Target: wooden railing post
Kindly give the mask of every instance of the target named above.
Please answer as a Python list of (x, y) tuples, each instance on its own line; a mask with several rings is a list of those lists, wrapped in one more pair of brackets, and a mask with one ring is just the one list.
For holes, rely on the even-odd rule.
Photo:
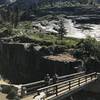
[(90, 76), (91, 78), (92, 81), (92, 75)]
[(46, 93), (47, 97), (48, 95), (48, 89), (45, 89)]
[(85, 81), (87, 84), (87, 76), (85, 76)]
[(69, 90), (71, 90), (71, 82), (70, 80), (68, 86), (69, 84)]
[(58, 94), (58, 86), (56, 84), (56, 97)]
[(78, 78), (78, 86), (80, 86), (80, 78)]
[(40, 91), (37, 91), (37, 95), (40, 95)]
[(98, 77), (97, 71), (95, 74), (95, 78)]

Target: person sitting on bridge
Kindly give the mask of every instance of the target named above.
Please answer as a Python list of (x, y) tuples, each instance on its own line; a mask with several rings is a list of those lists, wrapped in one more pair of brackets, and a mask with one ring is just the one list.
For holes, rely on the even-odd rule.
[(58, 75), (55, 73), (53, 77), (53, 84), (56, 84), (58, 79)]
[(22, 97), (25, 96), (26, 92), (27, 94), (26, 87), (21, 87), (21, 95)]
[(45, 83), (46, 86), (50, 85), (50, 75), (48, 74), (47, 73), (45, 79), (44, 77)]
[(33, 99), (38, 100), (45, 100), (46, 96), (47, 95), (43, 92), (40, 92), (39, 94), (33, 97)]

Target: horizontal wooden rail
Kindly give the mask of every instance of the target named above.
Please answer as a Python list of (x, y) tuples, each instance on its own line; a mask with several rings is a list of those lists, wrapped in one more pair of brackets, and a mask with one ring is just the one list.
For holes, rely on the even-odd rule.
[(37, 94), (41, 94), (39, 93), (44, 92), (45, 93), (47, 98), (51, 96), (55, 95), (55, 96), (60, 94), (61, 93), (65, 91), (66, 92), (67, 90), (67, 92), (77, 87), (79, 87), (83, 85), (83, 84), (87, 84), (87, 83), (91, 82), (97, 78), (97, 73), (93, 72), (95, 73), (92, 73), (85, 75), (72, 79), (68, 80), (63, 82), (57, 83), (53, 85), (48, 86), (43, 88), (37, 89)]
[[(45, 86), (45, 81), (43, 80), (39, 81), (26, 84), (23, 84), (21, 88), (21, 92), (22, 90), (21, 94), (22, 98), (24, 95), (29, 95), (36, 92), (36, 90)], [(63, 76), (59, 76), (58, 79), (57, 83), (65, 81), (69, 79), (75, 78), (81, 76), (85, 74), (85, 72), (78, 72), (80, 73), (76, 73), (68, 75)], [(51, 86), (53, 84), (52, 79), (53, 81), (52, 77), (50, 80), (51, 82)], [(26, 94), (25, 92), (26, 90)]]
[(83, 71), (81, 72), (72, 74), (63, 76), (58, 77), (60, 83), (60, 79), (62, 81), (67, 80), (72, 78), (76, 78), (76, 77), (84, 75), (86, 73)]
[(80, 78), (83, 78), (87, 76), (95, 75), (96, 73), (95, 72), (90, 74), (89, 74), (76, 78), (62, 82), (52, 85), (45, 87), (44, 87), (40, 89), (37, 90), (40, 90), (52, 87), (58, 85), (65, 84), (63, 83), (70, 82), (76, 80)]
[(26, 84), (21, 85), (24, 87), (27, 87), (32, 85), (41, 84), (39, 83), (44, 83), (44, 80), (39, 81)]
[[(59, 76), (58, 79), (60, 80), (64, 79), (75, 76), (85, 74), (85, 72), (83, 71), (81, 72), (72, 74), (63, 76)], [(26, 84), (24, 84), (21, 86), (25, 87), (38, 84), (44, 83), (44, 80), (42, 80), (40, 81), (34, 82)], [(52, 78), (51, 79), (52, 81)]]

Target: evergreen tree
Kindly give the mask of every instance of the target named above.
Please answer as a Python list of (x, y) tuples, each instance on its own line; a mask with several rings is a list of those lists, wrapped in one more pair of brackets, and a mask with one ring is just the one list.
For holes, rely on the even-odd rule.
[(91, 0), (77, 0), (82, 4), (86, 4), (89, 3), (87, 2)]
[(52, 8), (54, 5), (55, 0), (48, 0), (48, 1)]
[(14, 13), (15, 11), (14, 18), (14, 26), (15, 28), (18, 24), (19, 18), (19, 11), (17, 6), (16, 5), (15, 9)]
[(16, 28), (17, 24), (18, 26), (19, 16), (19, 11), (17, 6), (13, 7), (15, 8), (10, 8), (10, 22), (12, 25), (12, 27)]
[(39, 6), (44, 7), (42, 6), (48, 5), (48, 0), (40, 0), (39, 2)]
[(6, 12), (7, 18), (8, 23), (10, 20), (10, 9), (11, 8), (7, 7), (7, 14)]
[(59, 28), (58, 32), (60, 36), (61, 41), (66, 33), (66, 30), (64, 26), (64, 21), (62, 20), (60, 20), (59, 24)]

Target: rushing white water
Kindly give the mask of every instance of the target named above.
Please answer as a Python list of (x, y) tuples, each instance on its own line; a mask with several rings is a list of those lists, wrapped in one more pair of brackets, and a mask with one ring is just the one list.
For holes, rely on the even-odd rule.
[[(64, 24), (67, 31), (67, 35), (65, 36), (69, 37), (82, 38), (87, 38), (85, 37), (90, 36), (94, 38), (99, 41), (100, 41), (100, 24), (76, 24), (74, 21), (73, 23), (71, 19), (65, 19)], [(78, 28), (79, 27), (81, 28)], [(82, 28), (83, 27), (85, 28)]]
[[(85, 37), (90, 36), (97, 39), (98, 40), (100, 40), (100, 24), (83, 24), (85, 25), (77, 24), (73, 23), (72, 20), (70, 20), (66, 19), (65, 23), (65, 27), (66, 27), (68, 33), (67, 36), (69, 37), (82, 38), (87, 38)], [(79, 29), (75, 27), (79, 27), (82, 26), (86, 28), (87, 29), (83, 29), (81, 28)]]
[(75, 23), (73, 23), (71, 19), (68, 20), (67, 18), (64, 22), (65, 24), (64, 25), (66, 29), (67, 33), (67, 35), (65, 36), (70, 37), (81, 38), (85, 38), (86, 36), (86, 35), (82, 33), (79, 29), (75, 28)]
[[(99, 42), (100, 40), (100, 24), (76, 24), (74, 21), (73, 23), (71, 19), (64, 19), (64, 25), (67, 33), (68, 34), (64, 36), (68, 37), (83, 38), (87, 38), (85, 37), (90, 36), (97, 39)], [(52, 32), (57, 33), (57, 30), (54, 30), (59, 28), (59, 27), (58, 23), (60, 22), (53, 20), (48, 22), (47, 21), (46, 25), (43, 26), (41, 23), (41, 22), (32, 23), (35, 25), (33, 26), (36, 26), (42, 29), (47, 32)]]

